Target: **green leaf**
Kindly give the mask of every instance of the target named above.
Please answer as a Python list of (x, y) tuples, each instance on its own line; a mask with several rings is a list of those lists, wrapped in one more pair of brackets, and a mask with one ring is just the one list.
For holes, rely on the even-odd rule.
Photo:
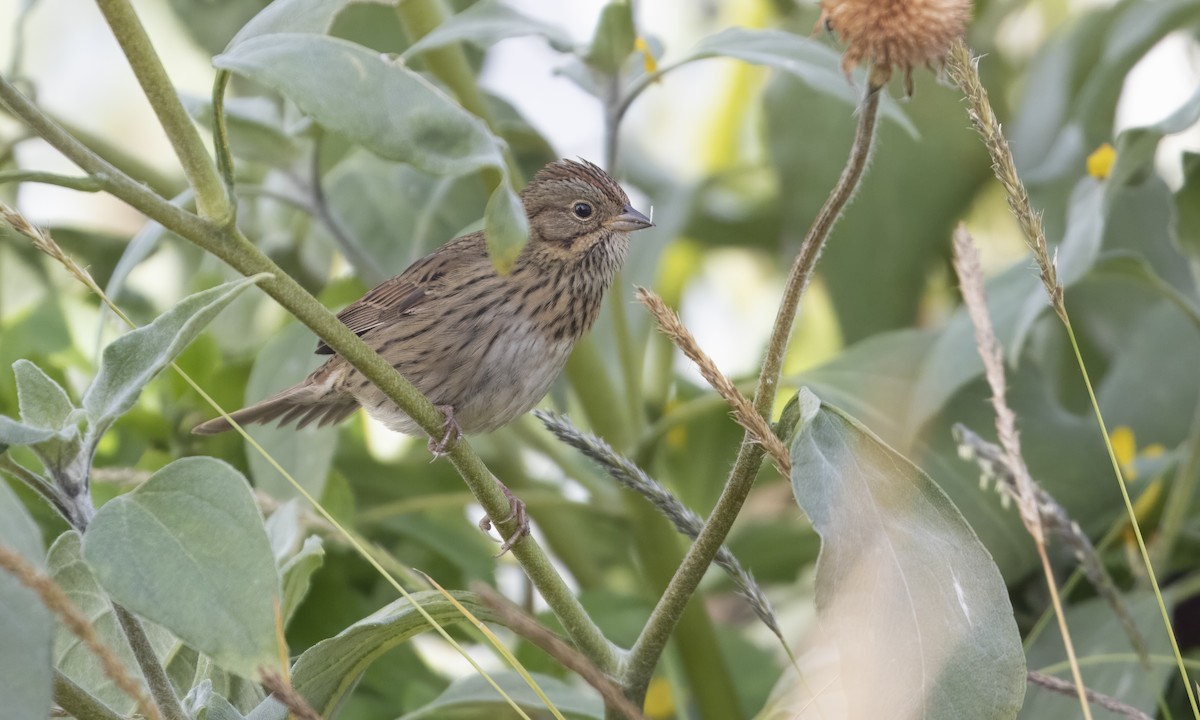
[[(812, 39), (781, 30), (731, 27), (704, 38), (682, 59), (675, 66), (707, 58), (728, 57), (781, 70), (793, 76), (814, 90), (854, 106), (860, 102), (865, 75), (862, 71), (856, 74), (856, 80), (852, 85), (841, 68), (840, 55), (832, 49)], [(919, 137), (918, 130), (890, 96), (885, 93), (881, 99), (880, 110), (883, 116), (896, 122), (914, 139)]]
[[(1157, 662), (1148, 670), (1141, 667), (1131, 648), (1126, 634), (1112, 610), (1102, 599), (1094, 598), (1066, 607), (1066, 619), (1085, 686), (1089, 688), (1105, 688), (1104, 693), (1152, 715), (1166, 683), (1176, 673), (1173, 663)], [(1148, 649), (1153, 657), (1170, 657), (1171, 651), (1153, 593), (1142, 592), (1124, 596), (1126, 607), (1148, 644)], [(1028, 650), (1028, 666), (1070, 681), (1071, 673), (1066, 662), (1064, 645), (1056, 623), (1051, 622)], [(1061, 695), (1031, 684), (1021, 716), (1029, 719), (1072, 717), (1079, 713), (1079, 698), (1069, 695)], [(1095, 709), (1095, 718), (1115, 719), (1122, 716)], [(1173, 602), (1172, 593), (1167, 591), (1164, 598), (1170, 611)], [(1104, 660), (1085, 663), (1084, 659)]]
[[(328, 203), (349, 234), (359, 241), (381, 275), (387, 277), (399, 274), (413, 262), (460, 233), (468, 226), (477, 221), (488, 196), (480, 179), (471, 176), (443, 177), (422, 171), (410, 165), (386, 160), (363, 150), (355, 150), (324, 177), (324, 184)], [(324, 226), (314, 226), (319, 233), (326, 234)]]
[[(137, 664), (107, 596), (82, 558), (80, 536), (72, 529), (59, 536), (50, 549), (47, 561), (52, 578), (64, 591), (74, 607), (90, 620), (101, 643), (111, 650), (125, 668), (136, 668)], [(93, 652), (82, 643), (75, 634), (60, 623), (55, 628), (54, 666), (83, 689), (119, 713), (130, 714), (135, 708), (135, 701), (112, 683)], [(144, 623), (156, 655), (166, 662), (179, 645), (170, 633), (151, 623)]]
[(32, 363), (24, 359), (16, 361), (13, 365), (22, 420), (28, 425), (53, 431), (54, 435), (38, 442), (30, 443), (31, 449), (42, 463), (46, 473), (50, 478), (59, 479), (60, 485), (65, 478), (68, 487), (72, 483), (81, 486), (80, 480), (71, 476), (83, 473), (86, 467), (86, 458), (81, 457), (82, 441), (78, 425), (82, 412), (76, 409), (61, 386)]
[[(389, 650), (430, 629), (424, 618), (407, 599), (400, 599), (348, 627), (336, 636), (313, 645), (298, 658), (292, 669), (293, 685), (322, 717), (331, 717), (353, 688), (358, 679), (370, 664)], [(412, 597), (440, 624), (444, 626), (465, 620), (458, 609), (438, 591), (412, 592)], [(494, 614), (471, 593), (456, 592), (452, 595), (474, 615), (485, 622), (495, 621)], [(282, 720), (286, 715), (286, 708), (269, 698), (249, 715), (252, 720)]]
[(1132, 181), (1153, 164), (1156, 152), (1160, 143), (1165, 136), (1180, 133), (1193, 126), (1200, 116), (1200, 88), (1189, 99), (1169, 115), (1158, 122), (1147, 126), (1127, 129), (1118, 136), (1115, 148), (1117, 152), (1116, 162), (1107, 180), (1108, 186), (1114, 191)]
[(1177, 219), (1175, 230), (1175, 240), (1180, 249), (1194, 261), (1200, 258), (1200, 153), (1184, 152), (1182, 161), (1184, 172), (1184, 182), (1174, 197), (1174, 203)]
[[(252, 432), (257, 442), (304, 488), (315, 497), (321, 497), (330, 470), (337, 441), (337, 426), (319, 427), (310, 425), (302, 429), (267, 425), (255, 427)], [(301, 379), (326, 358), (314, 354), (315, 340), (309, 328), (294, 322), (266, 343), (257, 356), (246, 387), (246, 403), (256, 402)], [(257, 449), (247, 444), (245, 448), (247, 463), (255, 486), (281, 501), (297, 497), (299, 493)]]
[(192, 688), (183, 702), (184, 709), (187, 714), (196, 720), (244, 720), (244, 716), (223, 696), (214, 690), (213, 683), (209, 680), (205, 680)]
[(258, 668), (276, 663), (274, 608), (280, 593), (280, 580), (263, 524), (245, 479), (227, 464), (208, 457), (193, 457), (174, 461), (130, 493), (115, 498), (99, 509), (83, 540), (83, 556), (101, 584), (116, 601), (169, 630), (228, 670), (253, 678)]
[(402, 57), (409, 58), (426, 51), (453, 43), (466, 41), (484, 49), (499, 41), (508, 38), (529, 35), (538, 35), (546, 38), (555, 49), (564, 52), (570, 51), (573, 46), (570, 36), (560, 28), (528, 16), (496, 0), (480, 0), (461, 12), (448, 18), (406, 50)]
[[(342, 134), (383, 158), (409, 163), (422, 170), (439, 175), (456, 176), (487, 170), (486, 176), (496, 181), (484, 215), (489, 249), (500, 270), (508, 266), (528, 237), (528, 226), (521, 201), (512, 187), (502, 149), (503, 141), (494, 136), (483, 122), (415, 72), (364, 47), (342, 40), (311, 34), (283, 33), (249, 38), (213, 60), (215, 67), (231, 70), (280, 92), (323, 126)], [(373, 102), (361, 103), (362, 97), (371, 97)]]
[[(511, 707), (482, 676), (471, 675), (455, 681), (433, 702), (415, 711), (403, 715), (399, 720), (465, 720), (482, 717), (506, 717), (512, 712)], [(553, 704), (565, 717), (598, 720), (605, 717), (603, 703), (595, 692), (547, 675), (532, 673), (533, 678)], [(534, 692), (520, 675), (514, 672), (502, 672), (491, 675), (494, 681), (522, 708), (531, 712), (545, 711), (546, 705)]]
[(635, 47), (636, 33), (633, 22), (631, 3), (627, 0), (614, 0), (603, 8), (591, 45), (584, 59), (593, 68), (605, 74), (616, 75)]
[(338, 14), (353, 2), (369, 2), (388, 5), (384, 0), (275, 0), (247, 22), (229, 42), (226, 51), (246, 41), (259, 36), (280, 33), (309, 33), (324, 34), (329, 31)]
[[(301, 153), (297, 142), (282, 131), (278, 110), (264, 98), (243, 98), (229, 97), (224, 100), (224, 111), (231, 149), (235, 157), (277, 168), (290, 168)], [(212, 99), (183, 96), (182, 100), (189, 114), (199, 124), (211, 131), (213, 122)]]
[(44, 442), (57, 436), (56, 432), (44, 428), (34, 427), (13, 420), (5, 416), (0, 416), (0, 445), (5, 448), (12, 446), (31, 445)]
[(311, 34), (283, 33), (252, 38), (213, 59), (216, 67), (233, 71), (278, 91), (327, 128), (339, 132), (383, 158), (410, 163), (426, 171), (443, 175), (461, 175), (489, 167), (501, 169), (504, 165), (499, 143), (483, 122), (456, 104), (451, 98), (415, 72), (364, 47), (344, 40)]
[[(6, 570), (0, 569), (0, 653), (0, 696), (3, 700), (5, 718), (16, 720), (42, 720), (49, 715), (52, 691), (51, 645), (53, 629), (52, 616), (34, 592), (28, 589)], [(0, 546), (14, 552), (38, 569), (44, 569), (44, 554), (39, 530), (17, 497), (4, 481), (0, 481)]]
[(922, 472), (856, 422), (801, 389), (801, 424), (792, 444), (792, 484), (796, 498), (822, 539), (816, 582), (816, 604), (822, 626), (835, 645), (841, 661), (840, 681), (851, 717), (997, 718), (1017, 716), (1026, 686), (1024, 656), (1005, 585), (990, 555), (946, 495)]
[(279, 569), (282, 579), (282, 591), (281, 614), (285, 628), (309, 590), (312, 576), (323, 564), (324, 552), (321, 538), (317, 536), (309, 536), (298, 553), (286, 561)]
[(87, 412), (90, 423), (88, 434), (92, 443), (97, 442), (114, 420), (132, 408), (144, 386), (191, 342), (215, 316), (241, 292), (260, 277), (239, 279), (189, 296), (148, 325), (125, 334), (105, 348), (97, 375), (83, 396), (83, 407)]
[(528, 219), (521, 200), (506, 183), (501, 182), (493, 191), (488, 201), (485, 211), (485, 234), (489, 255), (500, 272), (505, 273), (511, 268), (528, 238), (529, 232)]
[(76, 409), (63, 388), (29, 360), (21, 359), (12, 364), (17, 387), (20, 415), (23, 422), (33, 426), (57, 431), (65, 428)]

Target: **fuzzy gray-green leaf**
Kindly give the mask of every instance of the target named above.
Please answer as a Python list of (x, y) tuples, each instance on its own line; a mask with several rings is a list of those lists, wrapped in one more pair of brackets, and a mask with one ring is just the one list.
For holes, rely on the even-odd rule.
[(823, 540), (816, 577), (816, 605), (823, 629), (835, 646), (841, 662), (840, 682), (851, 717), (1014, 718), (1021, 706), (1025, 685), (1024, 654), (1005, 585), (994, 562), (954, 505), (926, 475), (852, 419), (826, 405), (807, 415), (792, 444), (794, 495)]
[(277, 663), (273, 611), (280, 593), (280, 581), (263, 522), (244, 477), (229, 465), (209, 457), (193, 457), (174, 461), (133, 491), (113, 499), (99, 509), (83, 540), (83, 555), (102, 587), (119, 603), (166, 628), (224, 668), (247, 677), (254, 677), (257, 669)]
[(97, 375), (83, 397), (83, 406), (91, 423), (90, 434), (95, 442), (113, 421), (132, 407), (146, 384), (165, 367), (203, 330), (205, 326), (245, 288), (257, 281), (256, 277), (236, 280), (189, 296), (149, 324), (125, 334), (105, 348)]
[[(52, 675), (51, 650), (53, 631), (52, 616), (36, 595), (5, 570), (0, 569), (0, 685), (4, 717), (14, 720), (44, 720), (50, 711)], [(41, 537), (38, 528), (17, 497), (4, 481), (0, 480), (0, 545), (14, 552), (39, 569), (44, 567)]]

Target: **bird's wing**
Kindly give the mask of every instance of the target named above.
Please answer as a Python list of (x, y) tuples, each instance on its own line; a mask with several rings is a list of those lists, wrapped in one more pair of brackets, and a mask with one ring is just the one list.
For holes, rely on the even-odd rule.
[[(422, 301), (437, 293), (443, 287), (454, 283), (447, 277), (478, 264), (480, 257), (487, 261), (486, 251), (481, 233), (475, 233), (451, 242), (417, 261), (400, 274), (378, 285), (338, 314), (338, 319), (354, 333), (361, 336), (381, 325), (395, 320), (420, 305)], [(323, 341), (319, 341), (315, 354), (334, 354), (333, 350)]]

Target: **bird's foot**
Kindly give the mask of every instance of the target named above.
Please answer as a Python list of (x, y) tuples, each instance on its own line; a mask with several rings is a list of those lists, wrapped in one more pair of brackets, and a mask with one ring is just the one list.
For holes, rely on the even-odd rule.
[[(510, 500), (510, 513), (498, 522), (504, 523), (514, 519), (517, 523), (517, 527), (513, 534), (506, 540), (504, 540), (498, 552), (494, 557), (499, 557), (505, 554), (518, 542), (530, 534), (531, 530), (530, 522), (526, 510), (526, 506), (524, 502), (514, 496), (510, 490), (500, 481), (496, 480), (503, 493)], [(494, 524), (490, 516), (486, 515), (478, 522), (480, 530), (489, 534)]]
[(448, 454), (448, 450), (462, 435), (462, 430), (454, 416), (453, 405), (437, 405), (437, 409), (444, 415), (443, 434), (439, 441), (430, 436), (427, 446), (433, 457), (431, 462), (436, 460)]

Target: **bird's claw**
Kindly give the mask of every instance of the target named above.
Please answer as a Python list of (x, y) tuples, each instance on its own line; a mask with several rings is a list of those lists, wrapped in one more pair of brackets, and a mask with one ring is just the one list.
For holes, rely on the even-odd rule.
[(444, 415), (443, 436), (436, 442), (432, 436), (428, 439), (427, 447), (432, 455), (432, 462), (448, 454), (448, 448), (462, 436), (462, 430), (454, 415), (453, 406), (449, 405), (440, 405), (436, 408)]
[[(504, 540), (498, 552), (494, 557), (499, 557), (505, 554), (518, 542), (530, 534), (531, 530), (530, 522), (526, 510), (526, 506), (524, 502), (514, 496), (504, 484), (497, 481), (501, 489), (510, 502), (510, 513), (498, 522), (505, 523), (514, 519), (517, 523), (517, 528), (509, 538)], [(479, 520), (478, 525), (481, 531), (490, 536), (490, 531), (494, 524), (490, 516), (486, 515)]]

